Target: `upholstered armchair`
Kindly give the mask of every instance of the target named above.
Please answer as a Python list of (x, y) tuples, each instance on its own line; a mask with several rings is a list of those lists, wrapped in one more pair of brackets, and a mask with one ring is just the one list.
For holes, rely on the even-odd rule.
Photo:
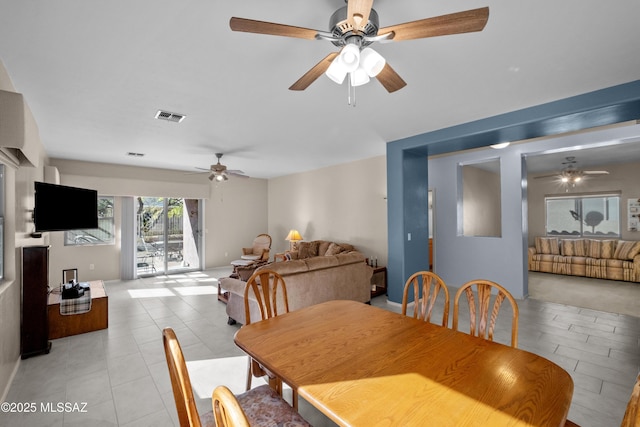
[(266, 234), (260, 234), (255, 238), (251, 247), (246, 248), (242, 248), (243, 254), (240, 258), (247, 260), (264, 261), (268, 261), (270, 256), (270, 250), (272, 239), (270, 235)]

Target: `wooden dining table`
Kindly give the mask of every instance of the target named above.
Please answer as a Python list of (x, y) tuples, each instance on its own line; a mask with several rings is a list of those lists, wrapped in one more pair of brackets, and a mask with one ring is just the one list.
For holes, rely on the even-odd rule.
[(235, 335), (235, 343), (250, 356), (294, 389), (302, 397), (340, 426), (562, 426), (566, 420), (573, 392), (573, 382), (569, 374), (555, 363), (535, 354), (358, 302), (337, 300), (308, 307), (242, 327)]

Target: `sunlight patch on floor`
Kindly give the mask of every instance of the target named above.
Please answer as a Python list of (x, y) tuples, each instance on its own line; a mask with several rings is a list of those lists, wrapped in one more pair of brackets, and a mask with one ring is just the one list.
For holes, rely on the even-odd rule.
[(189, 286), (185, 287), (173, 288), (173, 290), (183, 296), (190, 295), (209, 295), (217, 293), (217, 288), (210, 286)]
[(171, 297), (176, 296), (170, 289), (164, 288), (154, 288), (152, 289), (132, 289), (128, 290), (129, 295), (133, 298), (146, 298), (167, 297)]

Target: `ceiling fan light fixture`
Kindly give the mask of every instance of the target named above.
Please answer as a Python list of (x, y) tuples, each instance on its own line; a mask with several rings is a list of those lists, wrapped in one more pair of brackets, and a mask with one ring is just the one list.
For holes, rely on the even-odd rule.
[(333, 81), (338, 84), (342, 84), (347, 74), (347, 70), (340, 61), (340, 57), (338, 55), (332, 62), (324, 74), (328, 77)]
[(360, 62), (360, 51), (358, 47), (354, 44), (348, 44), (344, 46), (336, 60), (339, 60), (347, 72), (351, 72), (357, 69)]
[(354, 72), (349, 73), (350, 77), (351, 85), (355, 87), (363, 85), (369, 82), (370, 78), (368, 74), (363, 67), (359, 66)]
[(363, 49), (360, 55), (360, 66), (365, 70), (369, 77), (376, 77), (382, 70), (386, 64), (386, 60), (377, 52), (373, 49), (368, 47)]
[(502, 149), (508, 147), (510, 144), (510, 142), (501, 142), (503, 143), (499, 143), (490, 145), (491, 148), (496, 149)]

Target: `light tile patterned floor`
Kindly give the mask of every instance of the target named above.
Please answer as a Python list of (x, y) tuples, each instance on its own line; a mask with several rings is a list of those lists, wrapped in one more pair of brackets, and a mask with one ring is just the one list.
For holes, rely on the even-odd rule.
[[(111, 281), (106, 283), (109, 300), (109, 326), (107, 330), (54, 340), (51, 353), (22, 361), (6, 402), (36, 403), (36, 413), (0, 414), (0, 426), (178, 426), (162, 345), (161, 330), (167, 326), (173, 327), (182, 345), (194, 382), (200, 411), (210, 410), (210, 392), (215, 384), (227, 384), (235, 393), (243, 390), (246, 371), (246, 359), (233, 343), (233, 336), (239, 326), (227, 326), (224, 305), (216, 300), (217, 278), (229, 275), (227, 268), (195, 273), (127, 281)], [(527, 299), (518, 302), (520, 310), (519, 347), (546, 357), (569, 371), (576, 383), (570, 418), (584, 427), (618, 426), (640, 367), (640, 318), (620, 315)], [(315, 426), (331, 426), (335, 425), (302, 400), (299, 411)], [(87, 402), (86, 412), (57, 412), (55, 406), (59, 402)], [(383, 295), (374, 299), (373, 305), (400, 312), (399, 305), (389, 304)], [(508, 327), (498, 329), (496, 340), (507, 343), (510, 338)], [(507, 309), (501, 316), (510, 316)]]

